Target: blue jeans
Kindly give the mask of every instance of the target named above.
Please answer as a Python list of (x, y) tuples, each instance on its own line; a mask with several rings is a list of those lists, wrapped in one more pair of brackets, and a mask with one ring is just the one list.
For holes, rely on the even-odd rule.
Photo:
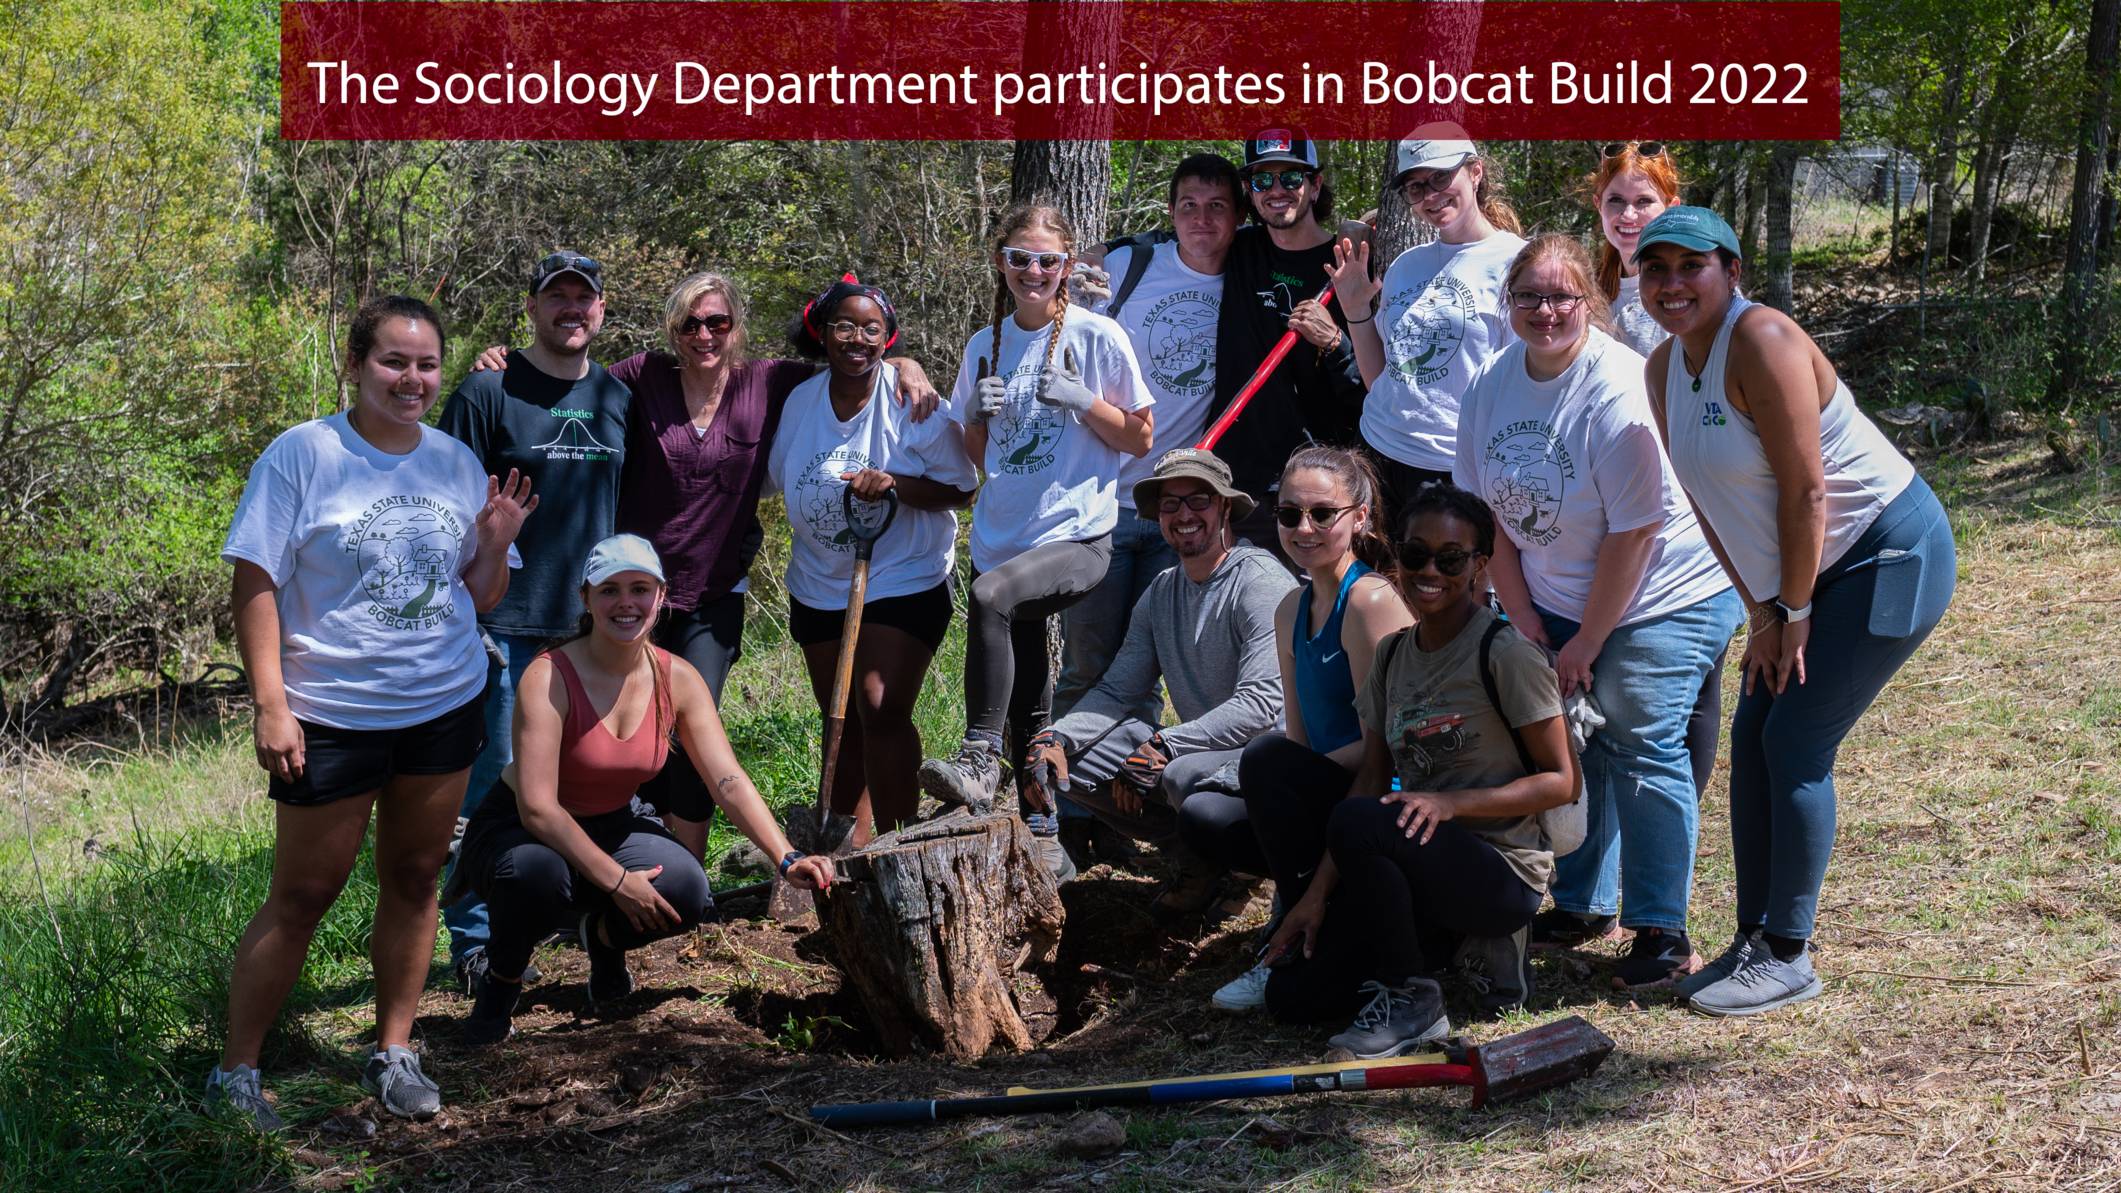
[[(500, 652), (504, 665), (490, 658), (486, 705), (486, 747), (473, 763), (460, 812), (460, 822), (469, 818), (512, 760), (512, 717), (517, 688), (525, 670), (548, 640), (541, 637), (521, 636), (488, 631), (487, 635)], [(449, 933), (452, 962), (467, 953), (487, 946), (489, 935), (488, 912), (484, 901), (477, 894), (469, 894), (444, 909), (443, 918)]]
[[(1178, 557), (1162, 536), (1159, 523), (1138, 517), (1134, 511), (1123, 507), (1111, 540), (1111, 556), (1104, 579), (1080, 601), (1061, 613), (1063, 639), (1062, 670), (1054, 689), (1052, 715), (1057, 721), (1094, 687), (1114, 659), (1126, 633), (1133, 608), (1158, 573), (1178, 564)], [(1091, 812), (1063, 796), (1057, 809), (1061, 818), (1089, 818)]]
[(1779, 697), (1760, 684), (1740, 699), (1732, 721), (1731, 821), (1739, 923), (1795, 939), (1809, 939), (1836, 829), (1836, 800), (1832, 771), (1840, 743), (1892, 676), (1928, 636), (1950, 604), (1956, 582), (1956, 552), (1948, 518), (1934, 494), (1918, 476), (1841, 559), (1821, 574), (1813, 590), (1810, 638), (1805, 650), (1806, 682), (1792, 680)]
[[(1592, 666), (1592, 697), (1608, 722), (1594, 733), (1582, 759), (1587, 797), (1587, 836), (1579, 849), (1558, 859), (1551, 889), (1556, 906), (1579, 914), (1620, 915), (1624, 927), (1685, 931), (1698, 832), (1699, 807), (1687, 737), (1688, 722), (1704, 680), (1744, 617), (1743, 601), (1732, 588), (1669, 614), (1613, 630)], [(1548, 640), (1558, 649), (1579, 631), (1578, 623), (1541, 610)]]

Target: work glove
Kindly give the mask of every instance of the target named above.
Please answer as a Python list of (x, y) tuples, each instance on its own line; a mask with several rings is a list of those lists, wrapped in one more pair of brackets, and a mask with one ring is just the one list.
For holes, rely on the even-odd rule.
[(1075, 263), (1067, 280), (1068, 297), (1071, 305), (1093, 308), (1100, 306), (1111, 297), (1111, 281), (1109, 273), (1098, 265), (1079, 259)]
[(1000, 412), (1006, 400), (1007, 383), (1002, 377), (987, 375), (982, 365), (981, 374), (976, 383), (971, 412), (972, 419), (977, 422), (984, 422)]
[(1063, 363), (1058, 367), (1049, 364), (1041, 375), (1037, 399), (1042, 404), (1064, 410), (1079, 420), (1085, 417), (1099, 396), (1085, 386), (1072, 349), (1063, 349)]
[(1154, 734), (1140, 745), (1120, 764), (1118, 778), (1129, 786), (1146, 794), (1155, 789), (1169, 760), (1168, 750), (1160, 734)]

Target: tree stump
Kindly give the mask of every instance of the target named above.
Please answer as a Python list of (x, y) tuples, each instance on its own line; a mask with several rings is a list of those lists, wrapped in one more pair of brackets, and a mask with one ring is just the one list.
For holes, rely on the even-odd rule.
[(1030, 849), (1029, 832), (1016, 816), (1004, 813), (975, 817), (960, 814), (910, 826), (883, 836), (838, 863), (853, 881), (836, 885), (817, 900), (824, 934), (841, 970), (866, 1007), (883, 1049), (895, 1056), (930, 1049), (960, 1060), (978, 1059), (998, 1042), (1020, 1052), (1034, 1045), (1015, 995), (1018, 969), (1028, 961), (1049, 962), (1056, 956), (1064, 912), (1056, 886)]

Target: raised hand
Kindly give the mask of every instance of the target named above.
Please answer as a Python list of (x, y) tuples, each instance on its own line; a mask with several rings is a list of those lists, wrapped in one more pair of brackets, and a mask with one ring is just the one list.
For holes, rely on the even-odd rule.
[(1098, 400), (1098, 395), (1085, 386), (1072, 348), (1065, 348), (1062, 354), (1062, 362), (1059, 366), (1049, 365), (1043, 371), (1036, 399), (1042, 404), (1064, 410), (1079, 419), (1085, 416)]
[(1373, 279), (1370, 270), (1371, 244), (1366, 240), (1357, 243), (1344, 236), (1334, 243), (1334, 262), (1324, 267), (1342, 309), (1350, 319), (1359, 321), (1369, 317), (1382, 286), (1381, 280)]
[(531, 480), (512, 467), (505, 481), (489, 475), (486, 503), (477, 516), (476, 528), (482, 550), (505, 548), (514, 541), (528, 516), (539, 505), (539, 497), (531, 495)]
[(982, 361), (979, 367), (971, 413), (973, 421), (983, 422), (1000, 413), (1006, 401), (1007, 385), (1003, 378), (989, 373), (986, 362)]

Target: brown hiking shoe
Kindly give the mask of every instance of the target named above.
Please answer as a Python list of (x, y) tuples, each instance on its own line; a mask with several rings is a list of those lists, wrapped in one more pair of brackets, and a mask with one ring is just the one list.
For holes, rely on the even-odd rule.
[(1163, 888), (1151, 902), (1151, 915), (1161, 920), (1179, 919), (1199, 915), (1214, 903), (1221, 886), (1220, 874), (1200, 862), (1183, 863), (1179, 876)]

